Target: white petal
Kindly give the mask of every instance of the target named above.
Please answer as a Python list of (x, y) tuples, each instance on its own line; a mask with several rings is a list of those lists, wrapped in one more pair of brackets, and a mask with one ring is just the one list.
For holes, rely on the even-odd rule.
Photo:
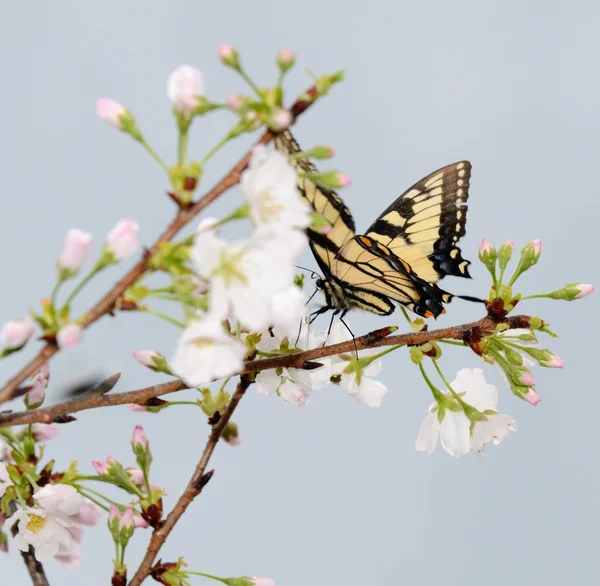
[(270, 369), (259, 372), (256, 378), (256, 387), (258, 392), (263, 395), (269, 396), (275, 393), (281, 382), (281, 377), (277, 375), (275, 369)]
[(379, 381), (363, 376), (358, 386), (354, 373), (342, 377), (341, 386), (354, 398), (364, 405), (372, 407), (380, 407), (384, 396), (388, 393), (388, 389)]
[(470, 438), (469, 434), (470, 422), (464, 412), (454, 412), (446, 410), (444, 418), (441, 423), (440, 428), (440, 441), (442, 446), (445, 451), (456, 458), (470, 451)]
[(429, 413), (423, 422), (420, 429), (415, 446), (417, 451), (427, 452), (428, 456), (432, 454), (437, 444), (439, 434), (440, 426), (438, 419), (437, 413)]
[(297, 405), (299, 407), (306, 407), (309, 400), (309, 393), (304, 389), (289, 379), (285, 379), (279, 388), (278, 392), (282, 399)]

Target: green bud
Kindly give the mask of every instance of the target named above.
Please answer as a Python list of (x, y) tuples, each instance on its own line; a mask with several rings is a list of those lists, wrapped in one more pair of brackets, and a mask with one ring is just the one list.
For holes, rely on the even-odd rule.
[(589, 295), (595, 290), (593, 285), (577, 283), (569, 283), (562, 288), (546, 295), (546, 297), (557, 300), (573, 301)]
[(285, 74), (295, 63), (296, 58), (294, 52), (287, 48), (283, 48), (279, 53), (277, 57), (277, 64), (281, 74)]
[(509, 240), (501, 245), (500, 249), (498, 253), (498, 261), (500, 269), (504, 271), (510, 260), (512, 256), (514, 249), (514, 244), (512, 240)]
[(333, 190), (348, 186), (351, 184), (351, 180), (345, 175), (340, 172), (332, 170), (319, 172), (300, 172), (299, 175), (312, 181), (322, 187)]
[(510, 364), (518, 367), (523, 365), (523, 358), (521, 354), (507, 346), (504, 346), (505, 355)]
[(413, 363), (418, 365), (422, 362), (423, 358), (423, 353), (419, 347), (417, 346), (411, 346), (409, 349), (409, 354), (411, 359)]
[(306, 151), (302, 151), (288, 155), (288, 159), (291, 161), (304, 159), (308, 158), (312, 158), (320, 160), (332, 158), (335, 154), (334, 150), (330, 147), (326, 146), (316, 146)]
[(128, 134), (137, 141), (141, 142), (143, 141), (143, 137), (138, 127), (134, 117), (132, 113), (127, 109), (119, 118), (120, 125), (120, 129), (124, 132)]

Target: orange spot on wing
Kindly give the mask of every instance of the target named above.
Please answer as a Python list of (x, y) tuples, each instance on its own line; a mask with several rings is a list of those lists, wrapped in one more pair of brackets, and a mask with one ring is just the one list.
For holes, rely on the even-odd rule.
[(364, 236), (360, 236), (359, 238), (363, 244), (370, 247), (371, 246), (372, 246), (372, 240)]
[(431, 311), (427, 310), (424, 315), (425, 318), (429, 318), (434, 317), (434, 315)]
[(444, 314), (446, 313), (446, 309), (444, 308), (443, 308), (441, 313)]

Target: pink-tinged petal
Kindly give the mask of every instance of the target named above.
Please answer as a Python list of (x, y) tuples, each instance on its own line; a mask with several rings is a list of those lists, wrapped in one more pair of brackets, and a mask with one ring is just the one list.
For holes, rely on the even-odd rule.
[(17, 320), (12, 320), (5, 323), (0, 331), (0, 342), (5, 349), (11, 350), (20, 348), (28, 341), (35, 331), (35, 323), (28, 315), (26, 318)]
[(100, 98), (96, 104), (96, 113), (100, 119), (117, 128), (121, 128), (121, 118), (127, 111), (127, 109), (116, 101), (109, 98)]
[(204, 86), (202, 72), (196, 68), (186, 65), (182, 65), (172, 72), (169, 77), (167, 87), (167, 94), (175, 110), (183, 113), (189, 116), (198, 104), (199, 96), (204, 95)]
[(221, 60), (227, 60), (233, 58), (236, 53), (235, 49), (229, 44), (221, 43), (218, 48), (218, 55)]
[(515, 248), (513, 240), (509, 240), (502, 244), (503, 247), (509, 247), (513, 252)]
[(296, 57), (294, 52), (288, 48), (283, 47), (280, 51), (278, 55), (278, 61), (283, 64), (289, 64), (294, 63)]
[(139, 486), (143, 486), (145, 482), (144, 474), (142, 470), (140, 469), (131, 468), (126, 470), (131, 479), (133, 483)]
[(119, 508), (113, 503), (111, 503), (109, 513), (109, 521), (120, 520), (121, 518), (121, 514)]
[(102, 514), (100, 507), (88, 499), (84, 498), (81, 508), (77, 514), (71, 518), (72, 520), (83, 525), (91, 526), (96, 525), (101, 518)]
[(96, 471), (99, 475), (104, 475), (108, 473), (108, 466), (109, 465), (104, 462), (98, 461), (92, 461), (92, 464)]
[(50, 424), (34, 424), (33, 431), (34, 439), (37, 441), (42, 441), (54, 439), (56, 437), (60, 434), (60, 430), (58, 425)]
[(243, 103), (239, 96), (235, 95), (231, 95), (227, 98), (226, 102), (227, 106), (231, 109), (237, 112), (241, 110), (243, 106)]
[(548, 356), (549, 356), (547, 360), (540, 361), (540, 364), (545, 367), (552, 368), (565, 368), (565, 364), (559, 356), (552, 352), (548, 352)]
[(148, 439), (142, 427), (136, 424), (133, 434), (132, 438), (131, 443), (134, 449), (137, 447), (141, 447), (143, 449), (147, 449), (149, 444)]
[(490, 241), (484, 238), (483, 238), (480, 245), (479, 250), (479, 255), (481, 256), (485, 253), (492, 251), (494, 247)]
[[(60, 548), (58, 553), (55, 557), (61, 564), (64, 568), (70, 570), (76, 568), (80, 563), (82, 558), (82, 554), (80, 548), (74, 540), (65, 552), (61, 552)], [(68, 528), (72, 532), (73, 528)]]
[(537, 240), (532, 241), (531, 245), (536, 255), (540, 255), (542, 247), (542, 243), (540, 239), (535, 239)]
[(77, 229), (74, 229), (69, 231), (65, 239), (64, 247), (59, 257), (58, 263), (60, 267), (72, 272), (76, 272), (89, 255), (91, 251), (92, 241), (92, 235)]
[(134, 514), (132, 508), (127, 508), (121, 517), (119, 524), (119, 529), (128, 528), (133, 528), (134, 526), (133, 520)]
[(135, 528), (147, 528), (149, 525), (147, 521), (143, 519), (144, 518), (139, 515), (134, 515), (133, 518), (133, 523)]
[(338, 177), (337, 177), (340, 187), (348, 187), (352, 182), (350, 178), (346, 175), (342, 173), (337, 173)]
[(253, 585), (256, 586), (276, 586), (275, 582), (271, 579), (266, 577), (255, 576), (251, 579), (253, 580)]
[(273, 117), (273, 121), (278, 128), (278, 129), (283, 130), (289, 127), (293, 120), (293, 117), (290, 111), (285, 109), (279, 109)]
[(519, 378), (519, 381), (522, 386), (531, 387), (531, 386), (535, 386), (535, 381), (533, 376), (530, 372), (526, 372), (522, 374), (521, 374)]
[(534, 406), (536, 406), (542, 399), (540, 395), (536, 393), (533, 389), (530, 389), (529, 392), (523, 395), (524, 399), (529, 403)]
[(580, 284), (575, 287), (579, 292), (576, 296), (575, 298), (578, 299), (592, 294), (595, 290), (595, 289), (594, 285), (588, 284)]
[(45, 396), (45, 391), (47, 384), (47, 379), (39, 372), (33, 379), (30, 390), (27, 393), (25, 397), (25, 402), (29, 409), (30, 408), (38, 406), (43, 403)]
[(76, 324), (68, 324), (59, 330), (56, 336), (56, 340), (58, 347), (62, 350), (70, 349), (76, 346), (79, 342), (82, 336), (83, 331), (82, 327)]
[(150, 367), (154, 367), (155, 363), (154, 359), (159, 357), (160, 355), (156, 352), (152, 350), (137, 350), (132, 353), (135, 360), (140, 364), (144, 366)]
[(107, 237), (106, 244), (107, 249), (113, 254), (116, 260), (122, 260), (130, 255), (136, 250), (139, 245), (139, 226), (137, 222), (129, 219), (121, 219), (109, 233)]

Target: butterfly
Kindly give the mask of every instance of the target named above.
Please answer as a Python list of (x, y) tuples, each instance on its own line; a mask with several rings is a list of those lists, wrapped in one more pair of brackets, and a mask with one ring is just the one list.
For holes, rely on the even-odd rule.
[[(327, 304), (314, 313), (313, 317), (330, 310), (342, 318), (348, 310), (363, 309), (379, 315), (390, 315), (395, 309), (394, 301), (423, 317), (436, 317), (445, 311), (444, 306), (455, 296), (437, 287), (439, 280), (448, 275), (470, 278), (468, 270), (470, 262), (463, 258), (458, 242), (465, 233), (471, 166), (468, 161), (461, 161), (442, 168), (428, 175), (416, 183), (389, 206), (367, 230), (365, 235), (356, 235), (354, 220), (349, 210), (335, 191), (321, 187), (301, 174), (316, 172), (316, 168), (308, 159), (294, 158), (290, 161), (298, 172), (298, 188), (303, 197), (324, 220), (325, 227), (307, 229), (310, 247), (324, 276), (316, 281), (317, 288), (323, 290)], [(302, 151), (290, 132), (286, 130), (275, 137), (275, 145), (278, 151), (287, 156)], [(462, 297), (475, 302), (476, 298)]]

